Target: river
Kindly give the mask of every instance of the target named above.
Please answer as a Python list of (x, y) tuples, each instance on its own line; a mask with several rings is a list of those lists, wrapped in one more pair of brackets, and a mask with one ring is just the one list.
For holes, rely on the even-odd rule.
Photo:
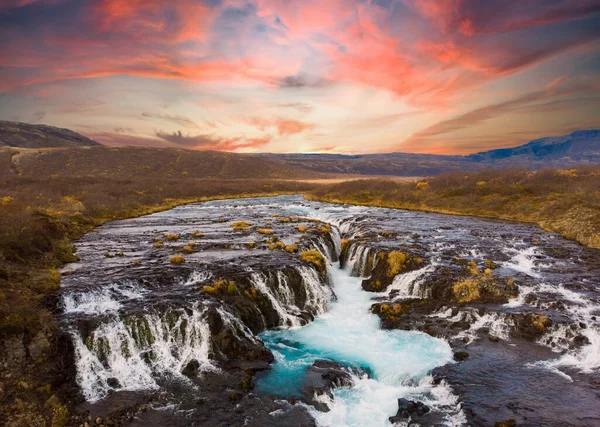
[[(423, 403), (429, 412), (420, 422), (442, 425), (486, 425), (512, 418), (520, 423), (556, 425), (599, 425), (596, 391), (600, 361), (600, 300), (597, 288), (600, 268), (597, 252), (532, 226), (466, 217), (310, 202), (297, 195), (269, 198), (226, 200), (187, 205), (153, 215), (110, 223), (85, 236), (76, 245), (80, 261), (64, 268), (58, 313), (61, 327), (73, 344), (74, 381), (81, 394), (81, 413), (111, 417), (132, 425), (259, 425), (386, 426), (397, 411), (399, 397)], [(318, 360), (337, 362), (351, 376), (351, 384), (320, 394), (307, 389), (306, 372)], [(382, 285), (373, 279), (391, 253), (402, 254), (403, 269)], [(452, 293), (458, 283), (484, 282), (474, 298), (459, 301)], [(309, 250), (320, 252), (328, 265), (323, 269), (301, 259), (299, 253)], [(578, 402), (568, 402), (549, 387), (573, 393)], [(169, 261), (177, 254), (186, 260), (181, 265)]]

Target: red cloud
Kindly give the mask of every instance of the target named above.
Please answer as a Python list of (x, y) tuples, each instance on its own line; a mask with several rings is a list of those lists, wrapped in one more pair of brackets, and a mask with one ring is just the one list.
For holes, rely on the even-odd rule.
[(302, 122), (297, 120), (277, 118), (273, 119), (269, 119), (254, 117), (249, 120), (249, 123), (259, 128), (259, 129), (264, 130), (269, 127), (273, 127), (277, 129), (278, 134), (282, 136), (302, 133), (306, 130), (310, 130), (315, 128), (314, 124)]

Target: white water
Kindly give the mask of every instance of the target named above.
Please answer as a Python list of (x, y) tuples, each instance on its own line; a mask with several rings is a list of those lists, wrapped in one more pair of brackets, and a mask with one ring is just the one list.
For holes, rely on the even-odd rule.
[(421, 288), (427, 276), (428, 275), (433, 272), (438, 264), (438, 261), (434, 259), (431, 264), (419, 269), (396, 275), (392, 283), (384, 292), (377, 294), (383, 296), (390, 296), (395, 293), (394, 300), (395, 301), (407, 298), (429, 298), (429, 289)]
[(346, 270), (338, 269), (337, 264), (329, 267), (329, 273), (339, 300), (332, 303), (329, 311), (316, 319), (313, 323), (301, 328), (265, 332), (260, 336), (274, 353), (277, 362), (272, 372), (258, 386), (266, 392), (291, 393), (297, 392), (305, 368), (317, 359), (326, 358), (356, 366), (370, 367), (374, 378), (355, 378), (356, 384), (353, 388), (341, 388), (334, 390), (334, 400), (327, 402), (332, 411), (325, 413), (310, 409), (312, 414), (321, 426), (389, 426), (388, 417), (395, 415), (397, 408), (397, 399), (401, 397), (415, 398), (426, 402), (435, 411), (444, 411), (448, 425), (462, 424), (464, 420), (455, 398), (445, 385), (434, 386), (427, 374), (431, 369), (451, 361), (452, 352), (448, 344), (444, 341), (416, 331), (387, 331), (380, 329), (378, 317), (370, 313), (371, 295), (361, 289), (361, 278), (351, 277)]
[(65, 313), (78, 313), (97, 314), (118, 311), (122, 306), (122, 302), (129, 300), (135, 300), (143, 298), (146, 291), (139, 286), (131, 282), (117, 284), (111, 284), (101, 289), (96, 290), (76, 291), (63, 294), (63, 306)]
[(118, 380), (122, 390), (141, 390), (157, 388), (156, 376), (167, 374), (172, 377), (187, 380), (180, 372), (192, 360), (198, 361), (200, 370), (216, 370), (209, 358), (210, 346), (210, 331), (204, 316), (204, 310), (195, 306), (189, 310), (173, 310), (160, 314), (154, 313), (141, 316), (127, 324), (121, 319), (102, 324), (94, 330), (86, 345), (78, 334), (73, 334), (76, 356), (77, 380), (87, 401), (94, 402), (105, 397), (112, 388), (109, 384), (109, 379), (114, 378)]

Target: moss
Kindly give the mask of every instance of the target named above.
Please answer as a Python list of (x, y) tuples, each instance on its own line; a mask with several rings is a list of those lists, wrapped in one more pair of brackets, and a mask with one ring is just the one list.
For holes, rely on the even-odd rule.
[(492, 270), (496, 269), (498, 267), (496, 263), (495, 262), (491, 260), (487, 260), (485, 263), (485, 267)]
[(298, 232), (302, 233), (306, 232), (307, 228), (307, 227), (303, 225), (300, 225), (296, 227), (297, 231), (300, 231)]
[(247, 243), (248, 248), (252, 249), (255, 248), (256, 248), (256, 243), (253, 241)]
[(237, 288), (235, 284), (236, 283), (231, 282), (228, 284), (227, 291), (230, 294), (236, 293), (237, 292)]
[(175, 264), (181, 264), (185, 263), (185, 258), (182, 256), (180, 255), (170, 256), (170, 263)]
[(268, 249), (272, 251), (276, 250), (277, 249), (277, 245), (273, 244), (269, 245)]
[(550, 326), (551, 322), (549, 317), (545, 315), (532, 314), (531, 317), (531, 324), (536, 328), (540, 330), (542, 330)]
[(234, 231), (245, 231), (249, 229), (249, 228), (252, 224), (248, 222), (244, 221), (239, 221), (231, 224), (231, 228), (232, 227)]
[(183, 252), (184, 252), (189, 254), (194, 252), (193, 248), (189, 245), (186, 245), (182, 248)]
[(469, 279), (461, 279), (452, 288), (455, 299), (460, 303), (467, 303), (476, 300), (481, 299), (479, 283), (475, 280)]
[(245, 296), (251, 299), (256, 299), (258, 298), (258, 294), (255, 288), (250, 288), (246, 290), (245, 289), (244, 294)]
[(157, 241), (154, 243), (154, 247), (158, 249), (160, 249), (164, 247), (164, 245), (163, 241)]
[(350, 242), (349, 239), (344, 239), (346, 238), (342, 239), (341, 240), (341, 252), (345, 252), (347, 249)]
[(179, 240), (180, 236), (179, 234), (173, 233), (168, 233), (170, 234), (166, 234), (164, 237), (166, 240), (173, 241)]
[(195, 232), (190, 233), (193, 237), (200, 238), (205, 236), (205, 234), (197, 231), (193, 231)]
[(302, 260), (305, 262), (311, 263), (317, 267), (320, 271), (324, 271), (326, 267), (326, 263), (325, 259), (321, 253), (315, 250), (302, 251), (300, 255)]
[(393, 277), (400, 273), (403, 269), (406, 261), (406, 255), (403, 253), (395, 251), (388, 253), (387, 258), (388, 266), (388, 270), (387, 272), (389, 277)]
[(274, 233), (274, 231), (272, 229), (260, 228), (256, 230), (259, 234), (268, 235), (273, 235)]
[(279, 241), (275, 243), (277, 247), (277, 248), (282, 249), (283, 249), (287, 246), (286, 245), (283, 241)]
[(289, 246), (285, 246), (285, 251), (286, 251), (290, 253), (294, 253), (298, 251), (298, 247), (295, 245), (287, 245)]

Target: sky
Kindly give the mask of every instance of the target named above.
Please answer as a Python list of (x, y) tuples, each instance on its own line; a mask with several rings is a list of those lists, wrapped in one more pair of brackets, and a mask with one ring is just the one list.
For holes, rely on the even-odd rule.
[(231, 0), (0, 0), (0, 119), (67, 127), (108, 145), (161, 146), (243, 152), (312, 152), (358, 154), (389, 152), (464, 154), (523, 144), (532, 139), (600, 127), (600, 0)]

